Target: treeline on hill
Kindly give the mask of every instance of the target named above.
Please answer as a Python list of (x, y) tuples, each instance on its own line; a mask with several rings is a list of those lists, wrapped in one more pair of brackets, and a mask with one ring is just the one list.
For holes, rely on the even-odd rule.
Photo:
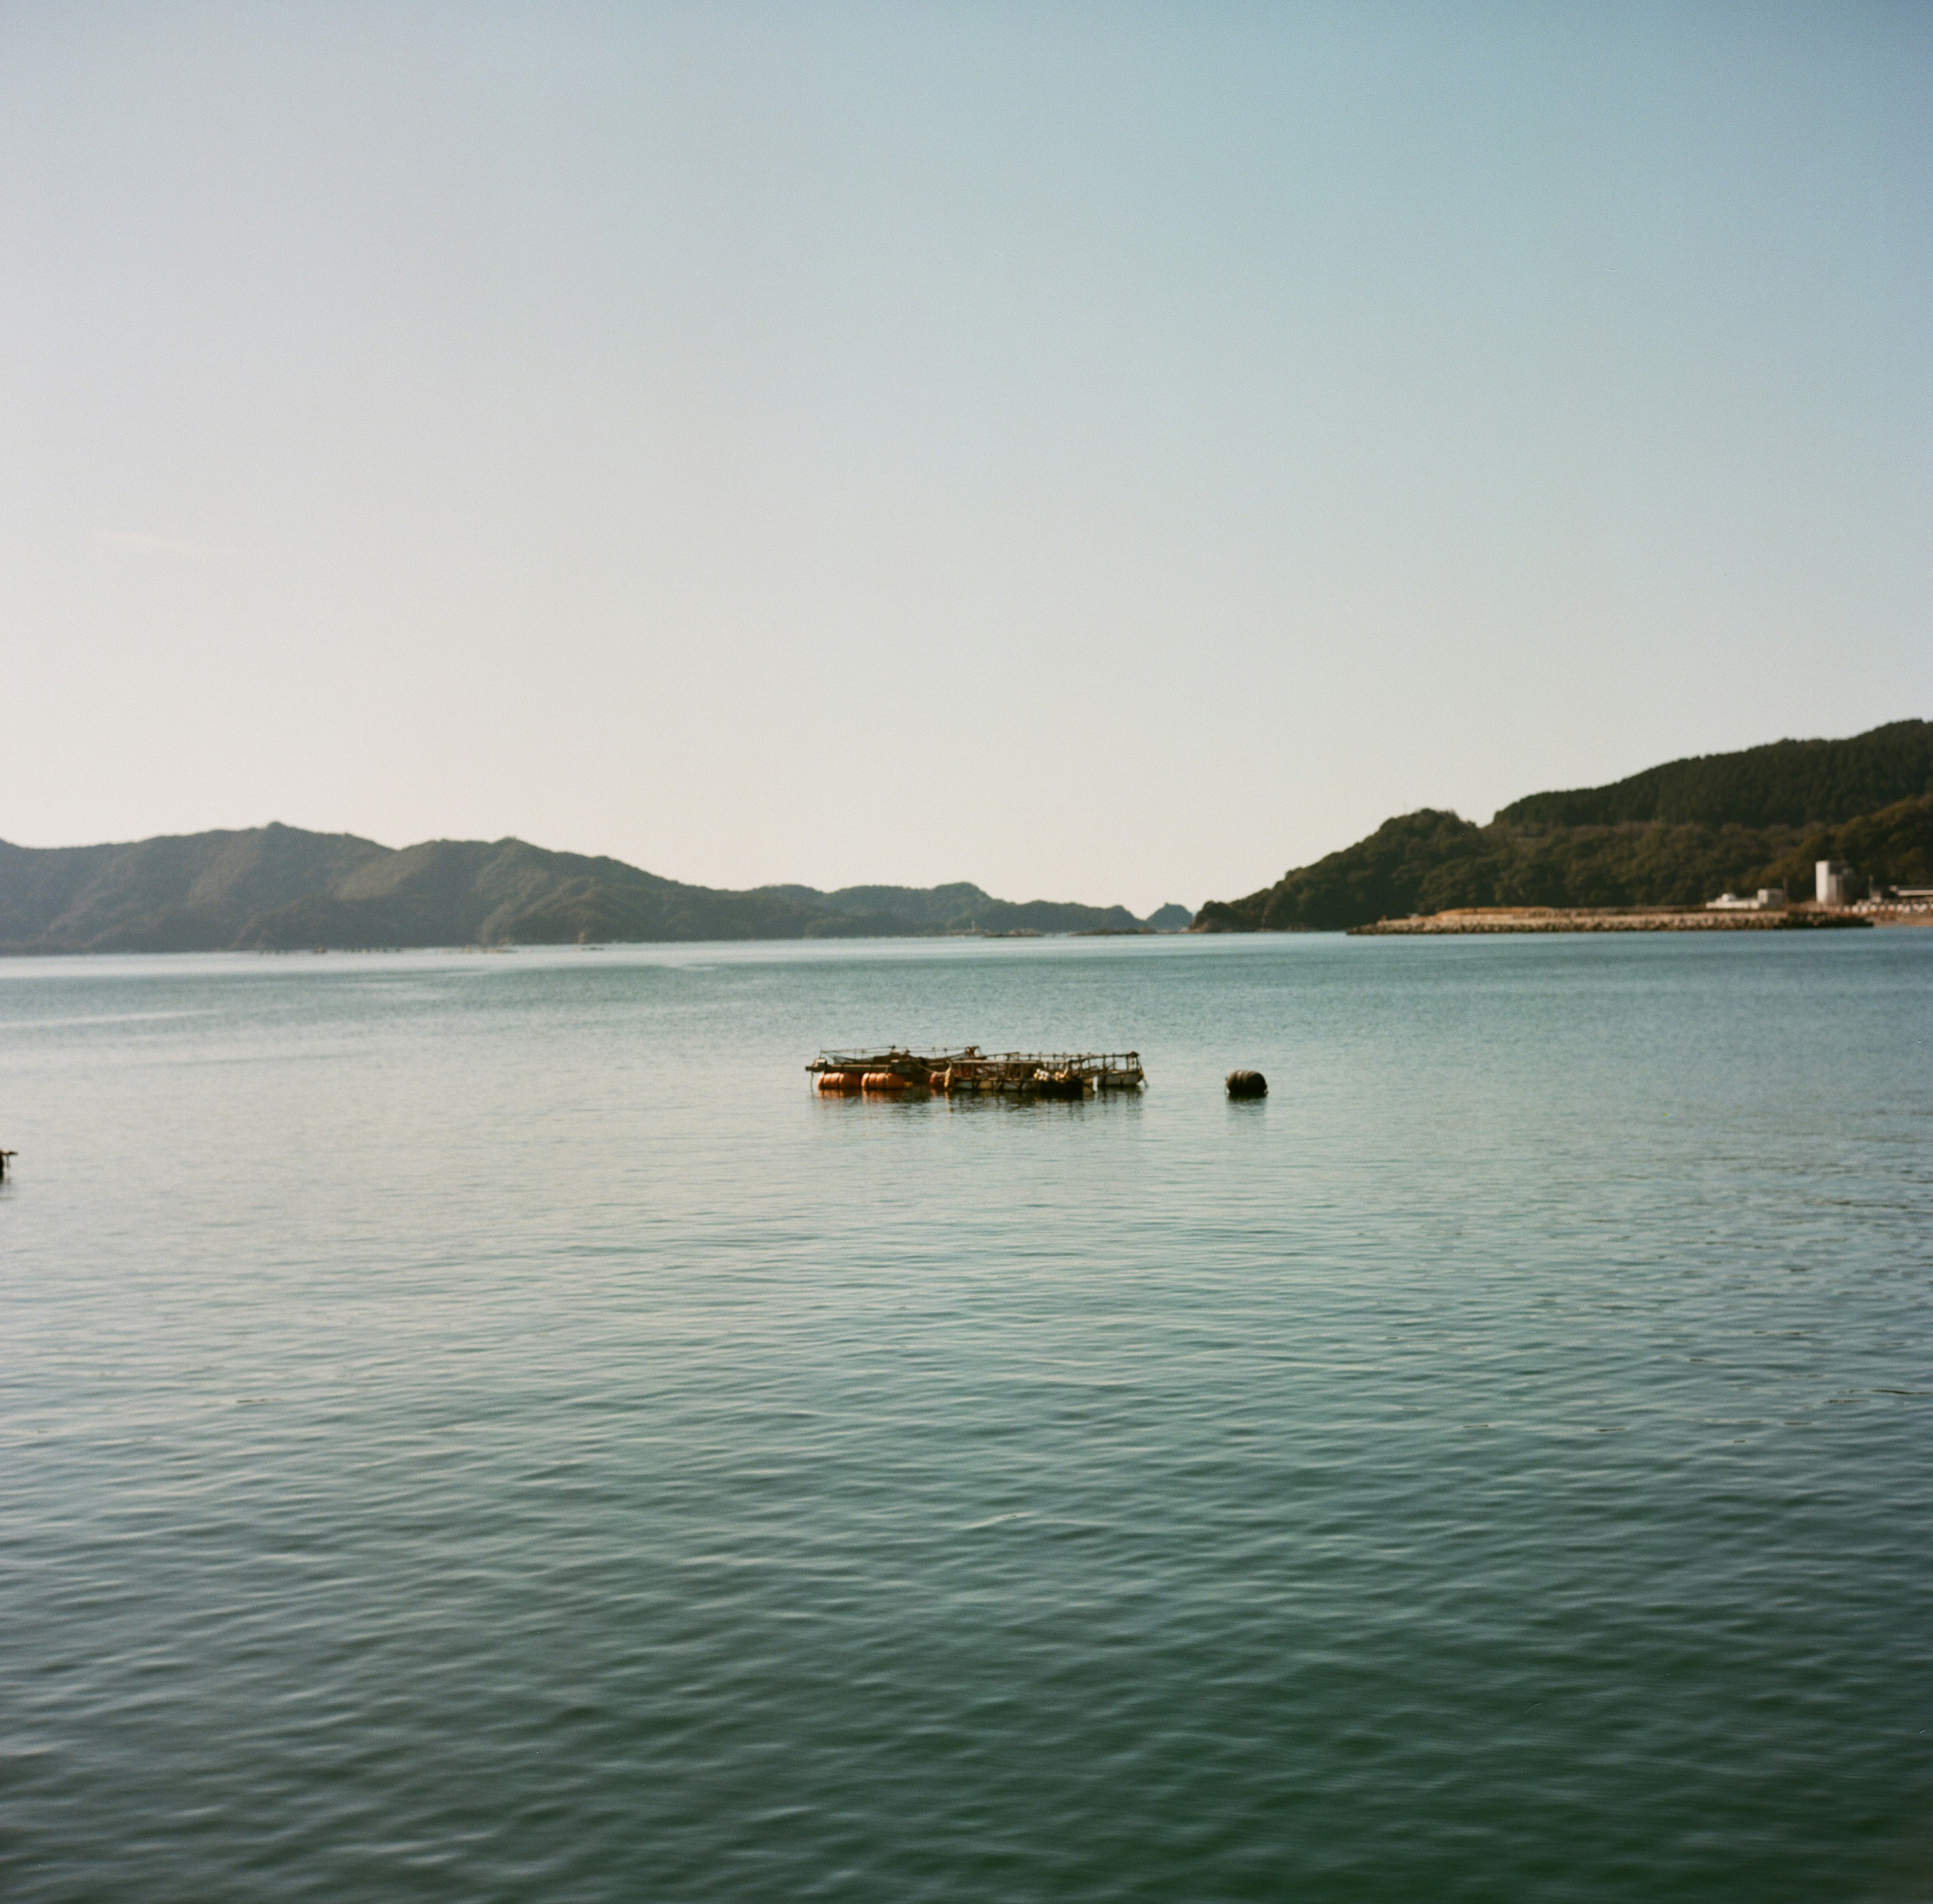
[[(875, 887), (825, 893), (801, 886), (729, 891), (681, 884), (612, 859), (555, 852), (517, 840), (429, 842), (397, 851), (362, 839), (275, 826), (81, 848), (26, 848), (0, 842), (0, 953), (150, 952), (905, 935), (948, 931), (1135, 931), (1144, 926), (1123, 907), (999, 900), (969, 883), (928, 889)], [(1188, 914), (1170, 906), (1146, 923), (1159, 929), (1186, 925)]]
[[(1844, 860), (1866, 881), (1886, 886), (1933, 884), (1933, 723), (1905, 721), (1844, 741), (1784, 742), (1736, 754), (1672, 763), (1604, 788), (1532, 796), (1503, 809), (1487, 827), (1429, 809), (1387, 821), (1371, 836), (1241, 899), (1204, 905), (1194, 929), (1208, 931), (1333, 929), (1457, 907), (1512, 905), (1575, 907), (1700, 905), (1721, 893), (1782, 884), (1797, 898), (1809, 896), (1817, 859)], [(1876, 791), (1890, 797), (1868, 809), (1853, 804)]]
[(1658, 766), (1604, 788), (1532, 794), (1499, 810), (1495, 820), (1514, 824), (1565, 827), (1640, 823), (1736, 824), (1756, 828), (1846, 821), (1933, 791), (1933, 722), (1906, 719), (1845, 740), (1783, 740), (1735, 752), (1691, 758)]

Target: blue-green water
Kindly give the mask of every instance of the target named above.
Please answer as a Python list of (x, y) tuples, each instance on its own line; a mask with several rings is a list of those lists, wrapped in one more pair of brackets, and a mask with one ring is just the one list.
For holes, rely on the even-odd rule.
[[(1114, 941), (659, 948), (464, 957), (160, 959), (0, 964), (0, 1140), (22, 1152), (0, 1216), (0, 1893), (11, 1899), (1925, 1899), (1933, 1888), (1933, 932), (1757, 938)], [(1139, 1047), (1153, 1081), (1144, 1098), (1072, 1104), (816, 1100), (801, 1067), (822, 1044)], [(1229, 1104), (1219, 1078), (1237, 1063), (1270, 1074), (1264, 1103)]]

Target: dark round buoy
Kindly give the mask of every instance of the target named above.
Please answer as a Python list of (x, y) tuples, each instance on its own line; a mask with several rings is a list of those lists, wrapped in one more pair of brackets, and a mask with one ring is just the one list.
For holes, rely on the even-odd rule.
[(1228, 1074), (1225, 1081), (1228, 1095), (1237, 1098), (1258, 1098), (1267, 1095), (1267, 1083), (1263, 1074), (1253, 1070), (1238, 1069)]

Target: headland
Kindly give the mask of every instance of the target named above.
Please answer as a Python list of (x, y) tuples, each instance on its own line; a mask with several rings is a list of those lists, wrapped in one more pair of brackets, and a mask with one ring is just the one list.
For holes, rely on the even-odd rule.
[(1875, 923), (1909, 923), (1916, 901), (1933, 896), (1933, 722), (1907, 719), (1842, 740), (1781, 740), (1742, 751), (1669, 761), (1607, 786), (1529, 795), (1504, 808), (1484, 827), (1447, 810), (1426, 809), (1389, 818), (1372, 834), (1242, 898), (1205, 903), (1192, 922), (1195, 932), (1366, 930), (1399, 932), (1806, 929), (1815, 922), (1787, 902), (1812, 893), (1826, 911), (1858, 909)]

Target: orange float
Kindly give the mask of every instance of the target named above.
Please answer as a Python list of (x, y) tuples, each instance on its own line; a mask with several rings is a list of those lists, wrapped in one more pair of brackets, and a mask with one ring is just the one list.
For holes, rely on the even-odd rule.
[(818, 1074), (816, 1087), (819, 1092), (827, 1093), (849, 1093), (858, 1092), (862, 1086), (858, 1074), (846, 1071), (829, 1071)]

